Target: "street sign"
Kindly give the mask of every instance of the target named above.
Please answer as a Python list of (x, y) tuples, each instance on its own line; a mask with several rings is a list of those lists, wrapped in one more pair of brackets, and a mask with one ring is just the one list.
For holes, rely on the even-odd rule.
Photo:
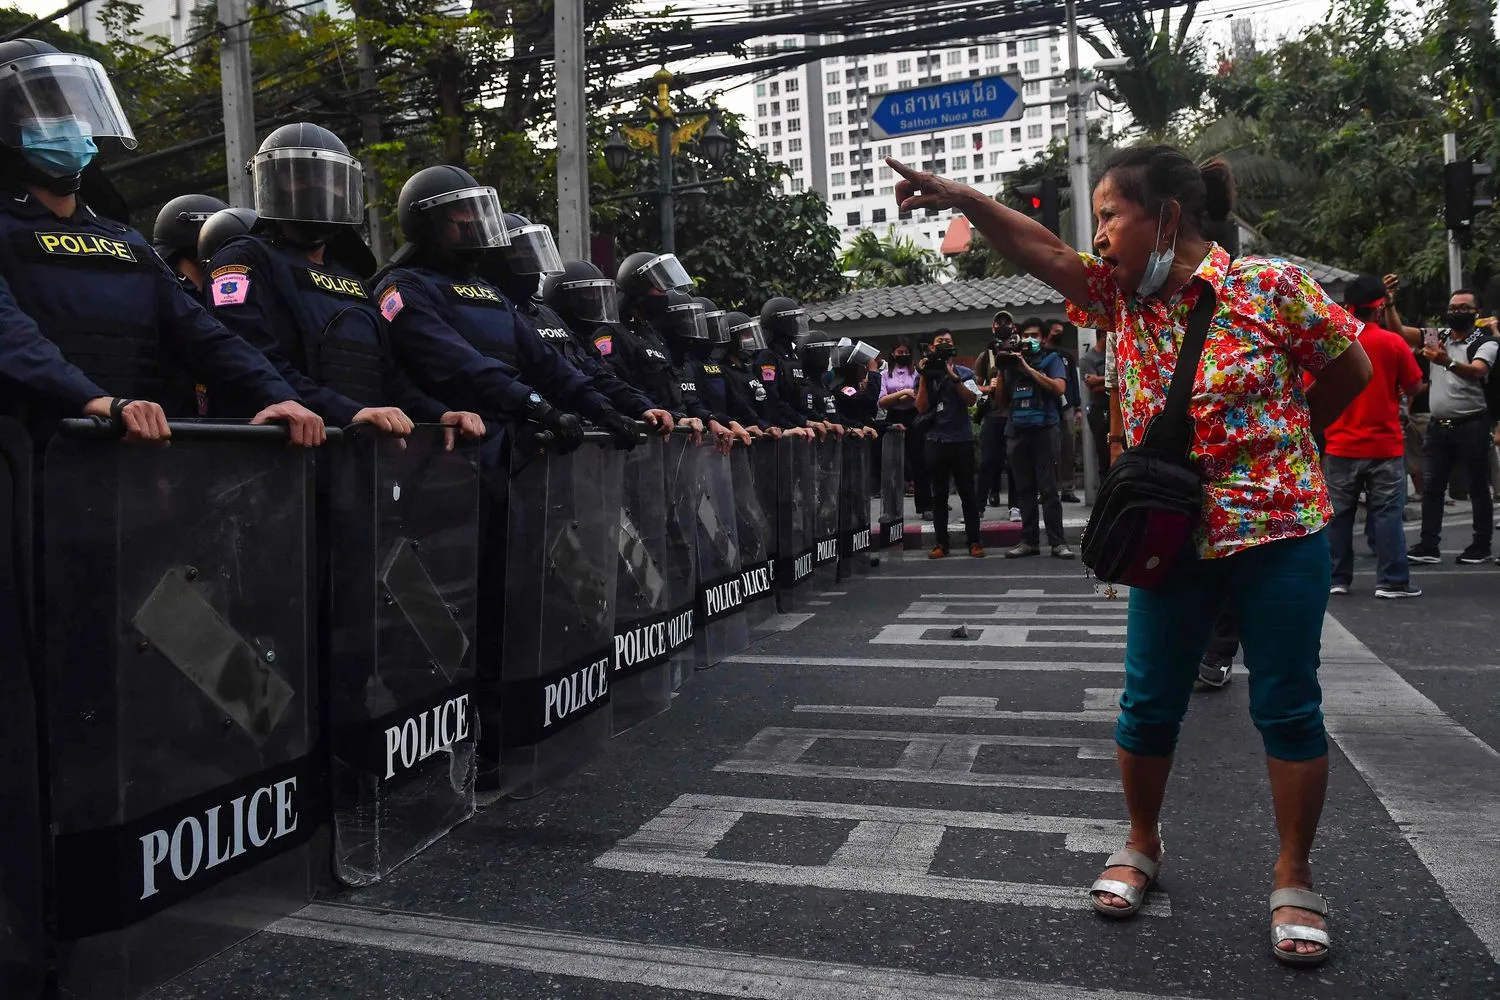
[(1008, 73), (952, 81), (872, 96), (869, 118), (870, 133), (873, 138), (887, 138), (915, 133), (939, 131), (989, 123), (1018, 120), (1023, 116), (1024, 106), (1020, 96), (1022, 82), (1020, 73)]

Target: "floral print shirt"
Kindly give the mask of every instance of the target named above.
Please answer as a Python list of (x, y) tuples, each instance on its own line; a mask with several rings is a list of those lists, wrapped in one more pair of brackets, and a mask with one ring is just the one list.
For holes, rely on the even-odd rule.
[[(1205, 477), (1205, 507), (1197, 541), (1201, 557), (1222, 557), (1270, 541), (1312, 534), (1322, 528), (1332, 514), (1303, 389), (1303, 375), (1316, 374), (1353, 344), (1362, 325), (1335, 303), (1304, 270), (1282, 259), (1249, 257), (1233, 260), (1222, 247), (1213, 244), (1194, 276), (1214, 288), (1218, 300), (1189, 406), (1193, 430), (1189, 456), (1198, 463)], [(1088, 273), (1089, 303), (1069, 305), (1069, 316), (1077, 325), (1115, 329), (1116, 377), (1128, 447), (1141, 444), (1148, 422), (1163, 408), (1189, 312), (1203, 286), (1194, 280), (1168, 299), (1130, 297), (1113, 283), (1110, 266), (1092, 254), (1080, 254)]]

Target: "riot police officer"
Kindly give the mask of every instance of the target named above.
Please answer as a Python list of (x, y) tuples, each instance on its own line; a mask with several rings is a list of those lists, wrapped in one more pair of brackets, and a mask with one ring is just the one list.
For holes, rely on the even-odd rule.
[(793, 413), (790, 419), (784, 415), (785, 407), (777, 396), (772, 394), (761, 377), (760, 365), (757, 361), (766, 350), (767, 344), (758, 319), (741, 312), (731, 312), (726, 316), (731, 339), (725, 367), (727, 373), (746, 387), (761, 419), (762, 427), (773, 437), (791, 436), (813, 438), (815, 433), (810, 426), (794, 426), (790, 421), (798, 418)]
[(642, 388), (671, 411), (685, 415), (689, 426), (700, 434), (707, 427), (722, 450), (732, 446), (733, 434), (698, 397), (693, 382), (674, 364), (673, 353), (664, 336), (669, 292), (676, 292), (683, 319), (694, 312), (683, 304), (693, 283), (675, 255), (637, 252), (621, 262), (616, 281), (621, 297), (623, 322), (605, 332), (609, 351), (600, 346), (622, 378)]
[(696, 334), (701, 330), (704, 336), (683, 338), (681, 345), (688, 375), (698, 396), (714, 413), (719, 422), (727, 426), (740, 442), (747, 445), (764, 434), (759, 414), (755, 407), (747, 386), (735, 380), (725, 371), (731, 338), (726, 313), (707, 297), (695, 297), (693, 301), (702, 311), (703, 325), (682, 328)]
[(846, 425), (835, 404), (827, 380), (831, 373), (831, 360), (836, 341), (822, 331), (811, 330), (799, 336), (796, 349), (805, 377), (805, 389), (810, 410), (821, 417), (826, 427), (838, 437), (844, 436)]
[(157, 253), (176, 272), (186, 288), (196, 297), (200, 297), (205, 285), (205, 272), (197, 252), (200, 229), (213, 214), (229, 207), (224, 201), (206, 194), (189, 194), (177, 197), (167, 202), (158, 213), (153, 230), (152, 242)]
[[(254, 209), (241, 207), (228, 207), (215, 213), (203, 223), (198, 235), (196, 256), (205, 268), (221, 247), (231, 239), (251, 234), (259, 218)], [(207, 290), (205, 286), (203, 298), (207, 301)]]
[(257, 219), (250, 234), (227, 240), (210, 261), (209, 303), (217, 318), (268, 355), (313, 409), (335, 425), (369, 424), (389, 434), (408, 435), (415, 421), (456, 425), (467, 435), (483, 436), (483, 423), (476, 414), (452, 408), (419, 391), (394, 363), (381, 319), (363, 279), (330, 251), (329, 243), (340, 227), (353, 227), (363, 220), (362, 167), (333, 133), (313, 123), (291, 123), (274, 130), (251, 160)]
[(832, 358), (834, 377), (830, 397), (840, 417), (852, 432), (867, 438), (876, 438), (875, 420), (878, 409), (879, 381), (875, 366), (879, 352), (871, 345), (845, 337), (840, 339), (834, 348)]
[(132, 439), (161, 440), (170, 436), (162, 400), (175, 412), (192, 413), (193, 402), (170, 393), (167, 377), (173, 357), (202, 381), (233, 392), (256, 423), (286, 422), (294, 444), (314, 447), (324, 440), (323, 420), (300, 404), (296, 393), (257, 350), (226, 329), (181, 289), (176, 276), (136, 230), (96, 214), (78, 195), (83, 172), (98, 151), (96, 140), (115, 139), (130, 149), (136, 142), (102, 67), (93, 58), (61, 53), (42, 41), (19, 39), (0, 43), (0, 311), (0, 375), (21, 391), (7, 394), (10, 403), (41, 432), (52, 419), (84, 415), (115, 419)]
[(796, 352), (796, 339), (809, 330), (806, 312), (796, 301), (779, 295), (770, 299), (763, 305), (760, 317), (760, 327), (769, 343), (752, 360), (769, 394), (773, 412), (783, 427), (811, 427), (821, 439), (830, 428), (812, 408), (802, 363)]
[(381, 313), (390, 324), (399, 361), (425, 391), (487, 416), (531, 421), (552, 433), (560, 451), (575, 448), (584, 440), (579, 412), (610, 432), (620, 447), (633, 447), (638, 438), (635, 422), (618, 411), (561, 354), (548, 348), (528, 322), (518, 320), (516, 308), (500, 290), (477, 275), (481, 255), (509, 241), (495, 189), (479, 185), (467, 171), (446, 164), (417, 171), (404, 185), (398, 199), (398, 219), (406, 242), (377, 279), (376, 295)]
[[(670, 413), (659, 407), (638, 390), (621, 380), (606, 366), (592, 344), (575, 334), (562, 317), (539, 294), (539, 284), (567, 274), (549, 227), (510, 213), (505, 218), (510, 243), (483, 255), (479, 274), (497, 286), (516, 307), (518, 322), (528, 323), (548, 346), (559, 353), (588, 378), (590, 386), (606, 398), (621, 413), (644, 422), (664, 434), (671, 433), (674, 424)], [(571, 266), (585, 262), (569, 262)]]

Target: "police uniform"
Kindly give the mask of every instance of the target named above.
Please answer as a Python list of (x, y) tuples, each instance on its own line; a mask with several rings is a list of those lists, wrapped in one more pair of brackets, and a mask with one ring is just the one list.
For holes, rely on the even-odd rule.
[(248, 236), (231, 239), (213, 256), (206, 295), (217, 318), (264, 352), (302, 396), (308, 406), (334, 425), (347, 425), (365, 407), (398, 406), (415, 422), (437, 423), (450, 408), (422, 392), (395, 364), (381, 318), (362, 279), (331, 259), (314, 264), (304, 252), (273, 237)]
[(642, 389), (648, 397), (657, 401), (677, 419), (684, 417), (696, 417), (706, 422), (714, 418), (712, 412), (698, 399), (694, 380), (681, 378), (673, 365), (671, 354), (663, 338), (647, 323), (608, 323), (595, 325), (590, 333), (594, 345), (614, 372), (623, 380)]
[(533, 298), (519, 304), (516, 309), (524, 319), (531, 324), (545, 344), (557, 351), (587, 378), (591, 387), (603, 396), (620, 412), (640, 420), (647, 410), (658, 408), (648, 397), (618, 377), (605, 363), (597, 347), (584, 337), (575, 334), (557, 312)]
[(752, 366), (736, 354), (723, 362), (725, 376), (739, 387), (749, 400), (756, 414), (756, 424), (764, 430), (776, 425), (769, 417), (770, 403), (770, 394), (760, 376), (758, 368)]
[(737, 422), (746, 427), (763, 425), (747, 382), (731, 371), (727, 359), (712, 359), (690, 358), (689, 369), (701, 400), (714, 412), (721, 423)]
[(853, 382), (840, 379), (836, 382), (830, 398), (842, 423), (854, 427), (874, 427), (878, 409), (879, 385), (878, 377), (870, 377), (871, 373), (862, 371), (859, 378)]
[(138, 231), (95, 214), (80, 198), (75, 215), (61, 220), (25, 190), (0, 189), (0, 277), (7, 286), (0, 293), (0, 372), (11, 384), (27, 388), (53, 417), (79, 416), (87, 401), (102, 396), (148, 399), (160, 403), (170, 416), (195, 414), (195, 401), (169, 389), (173, 365), (181, 365), (215, 388), (232, 389), (243, 416), (299, 396), (255, 348), (217, 322), (194, 298), (184, 294), (176, 277)]
[(559, 407), (592, 416), (613, 410), (607, 399), (592, 387), (586, 377), (547, 345), (498, 288), (472, 275), (454, 276), (419, 266), (403, 266), (391, 269), (379, 281), (374, 294), (380, 313), (389, 323), (397, 361), (425, 392), (485, 417), (520, 419), (541, 402), (539, 395)]
[(810, 420), (822, 419), (812, 409), (800, 358), (791, 344), (778, 341), (755, 354), (752, 363), (767, 392), (768, 398), (767, 412), (772, 422), (784, 428), (805, 427)]

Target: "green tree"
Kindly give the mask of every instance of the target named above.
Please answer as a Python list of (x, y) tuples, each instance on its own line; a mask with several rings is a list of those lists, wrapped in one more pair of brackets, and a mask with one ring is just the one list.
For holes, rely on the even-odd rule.
[(1168, 141), (1185, 113), (1199, 107), (1208, 82), (1202, 38), (1191, 33), (1197, 2), (1186, 4), (1174, 26), (1172, 9), (1162, 10), (1158, 22), (1148, 13), (1137, 10), (1101, 18), (1104, 37), (1089, 29), (1079, 33), (1102, 58), (1130, 58), (1131, 69), (1111, 73), (1111, 83), (1133, 118), (1132, 129), (1153, 141)]
[(937, 252), (917, 245), (912, 237), (899, 235), (892, 225), (884, 237), (877, 236), (873, 230), (866, 228), (857, 233), (849, 246), (839, 258), (838, 265), (844, 273), (853, 275), (854, 288), (896, 287), (937, 282), (948, 270), (948, 264)]

